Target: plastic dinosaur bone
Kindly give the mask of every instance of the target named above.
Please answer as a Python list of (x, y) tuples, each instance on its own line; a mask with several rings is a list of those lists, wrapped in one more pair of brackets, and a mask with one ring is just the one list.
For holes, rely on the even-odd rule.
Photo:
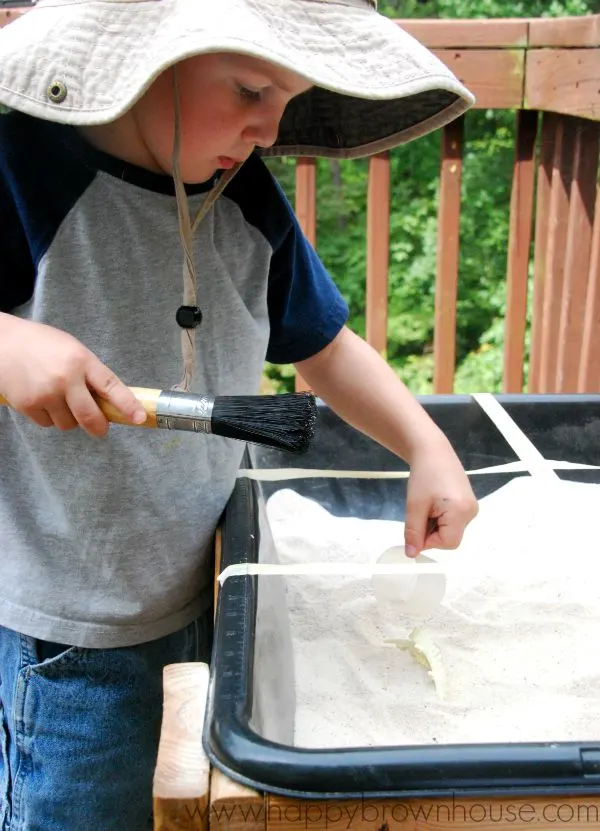
[(402, 650), (408, 651), (417, 662), (426, 668), (434, 684), (438, 697), (442, 700), (446, 698), (447, 689), (446, 676), (441, 650), (428, 633), (421, 628), (417, 627), (410, 632), (408, 639), (386, 639), (385, 643), (393, 645)]

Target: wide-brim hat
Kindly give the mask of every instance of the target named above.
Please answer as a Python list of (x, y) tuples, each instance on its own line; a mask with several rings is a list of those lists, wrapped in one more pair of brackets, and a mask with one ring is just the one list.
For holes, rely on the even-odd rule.
[(375, 0), (41, 0), (32, 9), (0, 31), (0, 103), (33, 116), (73, 125), (91, 125), (113, 121), (128, 111), (163, 70), (193, 55), (227, 51), (258, 57), (303, 76), (316, 86), (290, 102), (281, 123), (278, 139), (267, 155), (299, 155), (341, 157), (365, 156), (410, 141), (451, 121), (473, 105), (473, 96), (435, 56), (398, 25), (377, 12)]

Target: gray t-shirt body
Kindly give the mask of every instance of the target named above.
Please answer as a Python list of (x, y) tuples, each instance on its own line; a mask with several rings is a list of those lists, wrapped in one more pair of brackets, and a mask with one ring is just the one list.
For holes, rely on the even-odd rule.
[[(245, 445), (217, 436), (112, 425), (105, 439), (93, 439), (79, 429), (65, 432), (40, 428), (18, 413), (0, 407), (0, 624), (32, 636), (80, 646), (109, 648), (148, 641), (184, 627), (210, 605), (212, 597), (212, 549), (214, 532), (233, 487)], [(77, 337), (128, 385), (170, 389), (182, 377), (181, 333), (174, 316), (182, 301), (182, 252), (171, 180), (136, 168), (93, 150), (73, 130), (15, 114), (0, 117), (0, 209), (1, 215), (0, 310), (53, 326)], [(202, 322), (196, 331), (196, 369), (192, 391), (220, 395), (257, 394), (265, 359), (286, 364), (308, 357), (328, 345), (346, 321), (347, 307), (302, 233), (287, 201), (261, 161), (253, 156), (243, 167), (196, 231), (194, 248)], [(193, 216), (211, 183), (189, 190), (190, 209)]]

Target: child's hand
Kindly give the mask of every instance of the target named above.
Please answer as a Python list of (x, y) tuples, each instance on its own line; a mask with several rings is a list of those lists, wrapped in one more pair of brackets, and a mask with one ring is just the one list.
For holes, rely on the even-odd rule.
[(467, 477), (449, 441), (381, 356), (345, 326), (334, 341), (314, 356), (297, 364), (298, 371), (309, 386), (344, 419), (410, 464), (405, 529), (405, 549), (408, 556), (416, 556), (426, 548), (456, 548), (460, 543), (466, 526), (477, 514), (478, 506)]
[(143, 409), (133, 394), (98, 358), (71, 335), (46, 325), (21, 319), (7, 314), (0, 314), (0, 391), (13, 407), (42, 427), (54, 426), (64, 431), (80, 426), (92, 436), (102, 437), (108, 429), (108, 422), (93, 397), (92, 393), (110, 402), (132, 423), (143, 423), (146, 417)]
[(405, 531), (405, 549), (407, 556), (417, 556), (422, 550), (432, 548), (454, 549), (460, 544), (466, 526), (478, 514), (478, 505), (465, 472), (449, 443), (430, 447), (413, 457), (408, 485)]

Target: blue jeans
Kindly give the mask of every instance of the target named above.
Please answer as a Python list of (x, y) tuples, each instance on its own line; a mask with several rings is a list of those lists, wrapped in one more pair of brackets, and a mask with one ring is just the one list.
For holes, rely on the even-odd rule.
[(162, 670), (165, 664), (209, 660), (212, 637), (212, 611), (180, 631), (155, 641), (131, 647), (102, 650), (45, 643), (0, 626), (0, 831), (146, 831), (152, 827), (152, 782), (162, 717)]

